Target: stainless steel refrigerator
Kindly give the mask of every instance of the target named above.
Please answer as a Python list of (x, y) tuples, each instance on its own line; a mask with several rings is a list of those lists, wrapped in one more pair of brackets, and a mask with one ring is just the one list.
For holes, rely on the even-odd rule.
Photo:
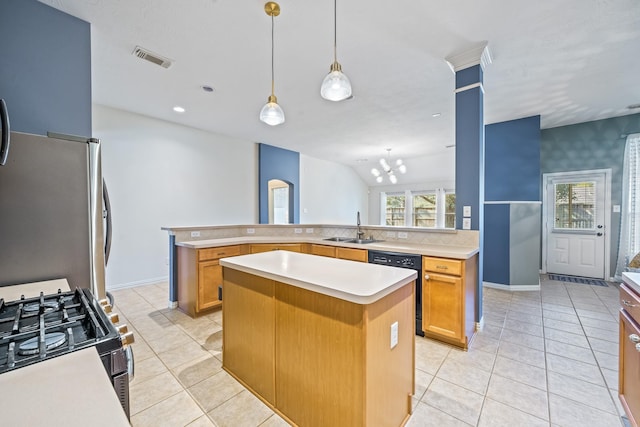
[(3, 137), (8, 136), (6, 147), (8, 152), (5, 164), (0, 166), (0, 286), (63, 278), (67, 279), (71, 288), (90, 288), (96, 298), (105, 298), (105, 243), (103, 219), (103, 183), (101, 169), (100, 144), (98, 140), (49, 134), (49, 137), (8, 131), (8, 124), (3, 130)]

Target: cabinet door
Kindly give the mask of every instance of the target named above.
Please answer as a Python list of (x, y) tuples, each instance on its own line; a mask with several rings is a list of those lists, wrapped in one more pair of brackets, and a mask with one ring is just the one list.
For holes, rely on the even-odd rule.
[(425, 273), (424, 277), (423, 298), (423, 328), (425, 332), (430, 332), (444, 337), (461, 341), (463, 337), (462, 308), (462, 278), (432, 273)]
[(314, 255), (324, 256), (329, 257), (335, 257), (336, 255), (336, 248), (332, 246), (323, 245), (311, 244), (311, 248), (310, 253)]
[(341, 259), (345, 259), (354, 261), (367, 262), (368, 260), (368, 254), (367, 250), (356, 249), (337, 247), (336, 250), (336, 257)]
[(197, 311), (199, 311), (218, 306), (222, 303), (218, 298), (218, 286), (222, 285), (222, 266), (219, 265), (219, 260), (211, 260), (213, 261), (200, 262), (198, 266), (198, 290)]
[(298, 253), (302, 252), (302, 244), (288, 244), (255, 244), (251, 245), (250, 250), (251, 254), (265, 252), (275, 250), (285, 250), (293, 252), (298, 252)]
[(620, 365), (619, 370), (619, 392), (621, 401), (630, 420), (632, 425), (637, 425), (640, 420), (640, 328), (624, 310), (620, 310), (620, 316), (619, 361)]

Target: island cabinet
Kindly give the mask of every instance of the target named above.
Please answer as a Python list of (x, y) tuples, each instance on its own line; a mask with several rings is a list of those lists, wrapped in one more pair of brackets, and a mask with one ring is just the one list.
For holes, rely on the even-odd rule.
[(286, 250), (292, 252), (297, 252), (299, 253), (304, 251), (302, 249), (303, 245), (298, 243), (282, 243), (278, 244), (250, 244), (250, 253), (260, 253), (269, 251), (280, 250)]
[(465, 260), (431, 257), (423, 256), (423, 299), (422, 303), (423, 315), (423, 330), (426, 336), (453, 344), (467, 349), (475, 329), (475, 294), (477, 275), (477, 255)]
[[(414, 315), (414, 273), (407, 270), (341, 260), (318, 256), (277, 251), (224, 259), (225, 306), (223, 312), (223, 368), (293, 426), (315, 427), (338, 426), (361, 427), (399, 427), (407, 422), (411, 412), (415, 370)], [(349, 283), (355, 276), (367, 281), (378, 279), (385, 285), (371, 288), (360, 283)], [(361, 302), (354, 302), (341, 297), (354, 290), (364, 290)], [(319, 291), (303, 288), (315, 286), (317, 280)]]
[[(624, 283), (620, 287), (620, 301), (621, 307), (620, 311), (619, 359), (619, 394), (621, 402), (632, 426), (638, 426), (640, 422), (640, 294), (634, 291), (631, 285)], [(623, 273), (623, 281), (628, 282)]]
[(218, 262), (221, 258), (239, 255), (243, 252), (241, 245), (195, 249), (178, 246), (178, 308), (193, 317), (221, 306), (222, 302), (219, 298), (219, 287), (223, 285), (222, 268)]

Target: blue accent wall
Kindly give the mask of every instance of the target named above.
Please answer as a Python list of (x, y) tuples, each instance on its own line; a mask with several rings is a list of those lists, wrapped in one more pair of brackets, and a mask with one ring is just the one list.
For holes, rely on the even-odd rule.
[(484, 245), (484, 275), (483, 280), (488, 282), (500, 284), (508, 284), (510, 276), (509, 268), (510, 262), (510, 208), (509, 204), (489, 204), (484, 206), (484, 230), (485, 234)]
[(488, 125), (485, 129), (485, 201), (540, 201), (540, 115), (526, 118)]
[(462, 70), (457, 71), (455, 77), (456, 89), (478, 83), (483, 81), (483, 71), (480, 65), (476, 65)]
[(272, 179), (278, 179), (286, 182), (290, 184), (290, 195), (293, 195), (290, 202), (290, 223), (298, 224), (300, 218), (299, 211), (300, 189), (299, 181), (300, 171), (300, 156), (298, 152), (288, 150), (260, 143), (259, 148), (259, 218), (260, 224), (268, 224), (269, 220), (268, 203), (268, 182)]
[[(542, 174), (547, 173), (611, 168), (612, 172), (611, 193), (611, 205), (620, 205), (622, 200), (622, 172), (626, 135), (640, 132), (640, 114), (633, 114), (624, 116), (547, 129), (542, 129), (540, 156)], [(620, 224), (620, 213), (611, 212), (611, 251), (610, 264), (614, 269), (616, 261), (619, 242)]]
[(90, 24), (34, 0), (1, 0), (0, 5), (0, 97), (6, 100), (12, 130), (43, 135), (48, 131), (91, 137), (91, 49)]

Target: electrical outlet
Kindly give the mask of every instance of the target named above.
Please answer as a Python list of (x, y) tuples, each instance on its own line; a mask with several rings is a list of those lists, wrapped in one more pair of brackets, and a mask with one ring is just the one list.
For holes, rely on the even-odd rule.
[(398, 343), (398, 322), (396, 321), (391, 325), (390, 332), (390, 348), (393, 349)]
[(200, 231), (192, 231), (191, 233), (191, 237), (200, 237)]
[(247, 234), (255, 234), (255, 229), (253, 228), (247, 228), (246, 230)]
[(396, 236), (396, 233), (392, 231), (387, 231), (386, 233), (386, 237), (393, 238), (397, 237)]
[(306, 232), (307, 234), (311, 234), (314, 233), (314, 229), (312, 228), (306, 228)]
[(398, 238), (403, 239), (407, 239), (408, 237), (408, 233), (406, 232), (398, 232)]
[(302, 232), (302, 228), (295, 228), (294, 231), (295, 234), (301, 234)]

